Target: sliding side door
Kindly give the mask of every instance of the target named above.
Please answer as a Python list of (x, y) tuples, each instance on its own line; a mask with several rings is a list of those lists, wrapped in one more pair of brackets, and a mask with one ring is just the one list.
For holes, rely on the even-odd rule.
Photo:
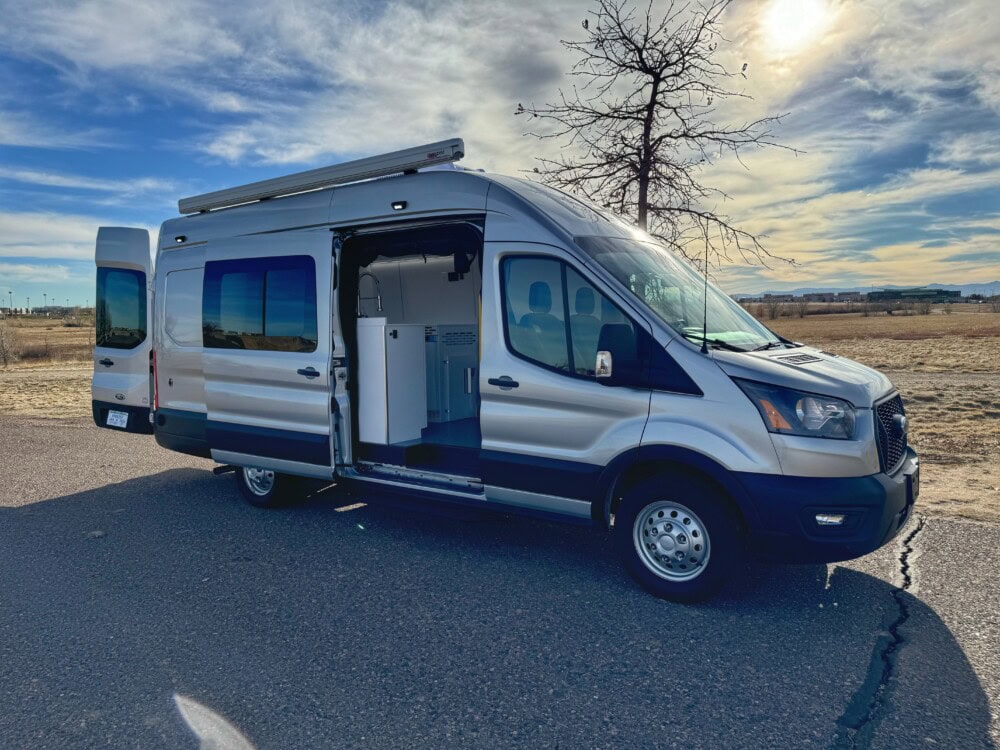
[(330, 346), (331, 338), (331, 233), (323, 228), (230, 239), (210, 243), (206, 256), (202, 299), (203, 349), (208, 442), (213, 459), (227, 463), (332, 479)]

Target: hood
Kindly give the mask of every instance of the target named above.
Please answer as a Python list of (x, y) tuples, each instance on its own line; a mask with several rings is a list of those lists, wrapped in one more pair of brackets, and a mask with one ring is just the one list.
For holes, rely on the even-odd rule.
[(846, 358), (806, 346), (794, 348), (742, 353), (717, 350), (713, 352), (715, 360), (724, 372), (731, 376), (844, 399), (860, 408), (871, 408), (876, 401), (894, 390), (891, 381), (880, 372)]

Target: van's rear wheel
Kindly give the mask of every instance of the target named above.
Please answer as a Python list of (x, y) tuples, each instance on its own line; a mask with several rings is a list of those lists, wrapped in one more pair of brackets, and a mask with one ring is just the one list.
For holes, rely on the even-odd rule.
[(629, 489), (615, 513), (614, 532), (617, 550), (629, 574), (649, 592), (660, 598), (687, 602), (701, 600), (711, 595), (738, 573), (744, 550), (744, 540), (739, 522), (723, 496), (709, 484), (695, 478), (670, 476), (648, 478)]
[(240, 493), (247, 502), (256, 507), (274, 507), (283, 503), (289, 496), (294, 477), (277, 473), (271, 470), (255, 467), (241, 467), (235, 472), (236, 480)]

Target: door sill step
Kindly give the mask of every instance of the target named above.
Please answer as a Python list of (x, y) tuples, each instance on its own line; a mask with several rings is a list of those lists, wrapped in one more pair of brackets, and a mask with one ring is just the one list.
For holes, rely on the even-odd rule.
[(484, 491), (482, 481), (478, 478), (424, 471), (395, 465), (364, 462), (358, 462), (354, 478), (362, 480), (366, 479), (405, 483), (429, 488), (456, 491), (466, 494), (482, 495)]

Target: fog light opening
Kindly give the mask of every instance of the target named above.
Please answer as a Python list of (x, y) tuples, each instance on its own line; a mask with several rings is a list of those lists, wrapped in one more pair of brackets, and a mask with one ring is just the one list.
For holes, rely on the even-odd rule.
[(840, 526), (844, 525), (847, 516), (843, 514), (815, 514), (815, 520), (818, 526)]

